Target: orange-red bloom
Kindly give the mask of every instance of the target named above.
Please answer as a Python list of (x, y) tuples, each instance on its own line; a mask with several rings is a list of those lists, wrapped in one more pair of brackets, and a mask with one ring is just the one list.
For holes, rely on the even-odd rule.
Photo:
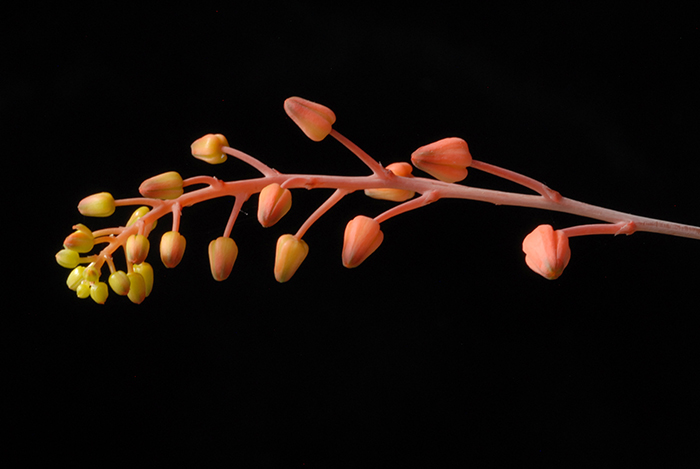
[(571, 253), (569, 247), (568, 236), (561, 231), (554, 231), (550, 225), (540, 225), (534, 231), (527, 235), (523, 242), (523, 250), (526, 255), (525, 259), (528, 266), (535, 272), (547, 279), (552, 280), (559, 277), (569, 262)]
[(425, 146), (419, 148), (412, 154), (411, 159), (414, 165), (418, 168), (428, 173), (439, 180), (446, 182), (457, 182), (466, 178), (468, 172), (467, 167), (471, 165), (472, 159), (467, 143), (463, 139), (454, 137), (443, 139)]
[(284, 101), (284, 108), (289, 117), (295, 122), (308, 137), (314, 141), (321, 141), (329, 134), (336, 119), (335, 114), (327, 107), (299, 97), (290, 97)]
[(380, 229), (380, 224), (374, 219), (361, 215), (359, 215), (349, 222), (346, 227), (344, 235), (344, 242), (342, 254), (343, 265), (348, 268), (353, 268), (358, 266), (378, 248), (383, 240), (383, 233)]

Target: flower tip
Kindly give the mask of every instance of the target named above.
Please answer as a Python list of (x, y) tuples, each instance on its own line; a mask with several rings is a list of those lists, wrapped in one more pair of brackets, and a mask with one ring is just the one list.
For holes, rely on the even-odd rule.
[(287, 282), (296, 272), (308, 254), (309, 249), (307, 244), (303, 239), (298, 239), (294, 236), (290, 234), (286, 234), (281, 236), (278, 240), (276, 248), (276, 253), (274, 271), (275, 278), (280, 283)]
[(78, 210), (82, 215), (92, 217), (107, 217), (112, 215), (115, 210), (115, 202), (113, 197), (110, 193), (102, 192), (87, 197), (81, 200), (78, 206)]
[(348, 223), (345, 230), (342, 257), (343, 265), (347, 268), (353, 268), (358, 266), (365, 260), (381, 245), (384, 236), (380, 228), (380, 224), (374, 219), (361, 215), (359, 215)]
[(229, 145), (226, 137), (221, 134), (208, 134), (194, 141), (191, 146), (192, 155), (196, 158), (211, 164), (221, 164), (227, 160), (227, 155), (223, 152), (222, 148)]
[(263, 188), (259, 195), (259, 202), (257, 215), (260, 223), (263, 227), (269, 227), (275, 224), (290, 210), (292, 201), (290, 189), (282, 188), (278, 183), (273, 183)]
[(466, 178), (468, 172), (467, 167), (471, 165), (472, 159), (467, 143), (463, 139), (454, 137), (450, 137), (432, 143), (419, 148), (411, 154), (411, 161), (418, 168), (436, 178), (442, 181), (451, 183), (460, 181)]
[(224, 281), (229, 277), (237, 257), (238, 251), (237, 245), (231, 237), (220, 237), (215, 240), (211, 241), (209, 245), (208, 250), (211, 271), (213, 278), (217, 281)]
[(332, 110), (325, 106), (299, 97), (290, 97), (284, 101), (284, 109), (287, 114), (301, 129), (312, 141), (321, 141), (331, 132), (333, 123), (335, 123), (336, 117)]
[(161, 199), (175, 199), (183, 194), (183, 180), (179, 173), (171, 171), (150, 178), (144, 181), (139, 188), (139, 193), (145, 197)]
[(162, 236), (160, 246), (160, 253), (163, 264), (168, 268), (174, 268), (179, 264), (183, 257), (185, 251), (186, 243), (184, 236), (177, 232), (169, 231)]
[(525, 261), (530, 269), (549, 280), (557, 279), (563, 272), (569, 262), (571, 253), (568, 240), (568, 236), (561, 231), (554, 231), (550, 225), (540, 225), (524, 238), (522, 248), (526, 255)]

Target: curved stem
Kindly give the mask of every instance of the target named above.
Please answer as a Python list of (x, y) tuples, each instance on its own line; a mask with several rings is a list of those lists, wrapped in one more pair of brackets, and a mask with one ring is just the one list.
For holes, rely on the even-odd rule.
[(305, 233), (315, 221), (316, 221), (326, 212), (340, 200), (351, 191), (339, 188), (307, 219), (294, 236), (298, 239), (301, 239)]
[(470, 167), (476, 169), (486, 172), (516, 183), (533, 190), (548, 199), (555, 202), (559, 202), (562, 198), (559, 192), (553, 190), (544, 184), (534, 179), (516, 172), (487, 163), (475, 160), (472, 160)]
[(248, 164), (253, 167), (259, 171), (265, 176), (273, 176), (279, 173), (277, 171), (269, 167), (256, 158), (241, 151), (227, 146), (222, 147), (223, 152), (240, 160)]
[(359, 147), (347, 138), (342, 135), (333, 128), (329, 134), (336, 139), (353, 153), (372, 170), (374, 174), (381, 177), (388, 171), (379, 164), (375, 159), (370, 156)]

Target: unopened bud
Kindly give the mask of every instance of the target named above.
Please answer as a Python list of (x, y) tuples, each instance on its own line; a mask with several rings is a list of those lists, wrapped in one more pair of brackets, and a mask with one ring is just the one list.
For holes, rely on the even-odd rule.
[(194, 141), (191, 146), (192, 155), (197, 158), (211, 164), (219, 164), (225, 162), (227, 159), (227, 155), (223, 152), (222, 147), (229, 146), (226, 138), (220, 134), (208, 134)]
[(348, 223), (345, 230), (342, 257), (343, 265), (348, 268), (353, 268), (358, 266), (365, 260), (381, 245), (384, 236), (380, 228), (380, 224), (374, 219), (361, 215), (359, 215)]
[(78, 210), (82, 215), (92, 217), (107, 217), (113, 214), (115, 210), (115, 202), (113, 197), (110, 193), (102, 192), (87, 197), (81, 200), (78, 206)]
[(276, 253), (274, 270), (274, 274), (277, 281), (281, 283), (288, 281), (295, 273), (307, 255), (309, 249), (306, 242), (290, 234), (286, 234), (281, 236), (278, 240), (276, 248)]
[(467, 143), (462, 139), (453, 137), (443, 139), (425, 146), (419, 148), (412, 154), (411, 159), (415, 166), (442, 181), (451, 183), (460, 181), (466, 178), (468, 172), (467, 167), (471, 165), (472, 158)]
[(550, 225), (541, 225), (525, 237), (522, 247), (526, 255), (525, 261), (532, 270), (547, 279), (552, 280), (559, 277), (569, 262), (571, 253), (569, 245), (568, 236), (560, 230), (554, 231)]
[[(402, 202), (411, 198), (415, 195), (414, 191), (386, 188), (380, 188), (378, 189), (365, 189), (365, 195), (376, 199), (387, 200), (398, 202)], [(412, 177), (412, 168), (410, 164), (403, 162), (399, 162), (388, 165), (386, 168), (396, 175), (403, 177)]]
[(273, 183), (263, 188), (259, 195), (259, 202), (257, 215), (260, 223), (263, 227), (268, 227), (272, 226), (276, 223), (290, 210), (292, 201), (290, 189), (282, 188), (278, 183)]
[(135, 235), (130, 235), (126, 244), (126, 256), (128, 261), (134, 264), (142, 263), (148, 255), (150, 244), (147, 237), (143, 235), (137, 234)]
[(301, 129), (312, 141), (321, 141), (329, 134), (336, 119), (335, 114), (328, 107), (297, 97), (290, 97), (284, 101), (284, 109), (287, 114)]
[(183, 179), (176, 171), (171, 171), (150, 178), (146, 180), (140, 185), (139, 190), (140, 194), (145, 197), (161, 199), (175, 199), (183, 194)]
[(179, 232), (169, 231), (162, 236), (160, 246), (160, 251), (161, 259), (164, 265), (169, 268), (175, 268), (181, 261), (185, 251), (186, 241), (184, 237)]
[(215, 240), (211, 241), (209, 245), (208, 250), (211, 272), (214, 279), (218, 281), (226, 280), (229, 276), (236, 260), (238, 252), (237, 246), (233, 239), (229, 237), (220, 237)]

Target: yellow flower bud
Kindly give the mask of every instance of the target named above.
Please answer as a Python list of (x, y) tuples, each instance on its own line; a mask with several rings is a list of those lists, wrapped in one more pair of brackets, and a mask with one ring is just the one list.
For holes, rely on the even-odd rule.
[(322, 141), (331, 131), (336, 118), (335, 114), (328, 107), (297, 97), (290, 97), (284, 101), (284, 109), (287, 114), (301, 129), (307, 136), (314, 141)]
[(133, 265), (133, 269), (134, 273), (139, 273), (142, 277), (145, 283), (145, 294), (147, 298), (153, 289), (154, 281), (154, 274), (152, 266), (146, 262), (141, 262), (143, 263)]
[(571, 253), (569, 245), (568, 236), (560, 230), (554, 231), (550, 225), (540, 225), (534, 231), (527, 235), (522, 244), (522, 248), (526, 255), (525, 261), (532, 270), (550, 281), (559, 277), (569, 262)]
[(411, 159), (415, 166), (442, 181), (451, 183), (460, 181), (466, 178), (468, 172), (466, 168), (471, 165), (472, 158), (466, 142), (462, 139), (453, 137), (443, 139), (425, 146), (419, 148), (412, 154)]
[(177, 232), (169, 231), (162, 236), (160, 246), (160, 251), (161, 259), (164, 265), (169, 268), (174, 268), (179, 264), (183, 257), (185, 249), (186, 243), (184, 236)]
[(272, 226), (276, 223), (290, 210), (292, 201), (291, 198), (291, 192), (285, 188), (283, 189), (278, 183), (273, 183), (263, 188), (259, 195), (259, 202), (257, 215), (260, 223), (263, 227), (268, 227)]
[(145, 197), (161, 199), (175, 199), (183, 194), (183, 179), (176, 171), (171, 171), (150, 178), (144, 181), (139, 188), (139, 193)]
[(146, 292), (146, 285), (144, 277), (141, 274), (134, 272), (126, 274), (130, 284), (129, 290), (127, 294), (130, 301), (136, 304), (139, 304), (143, 302), (147, 295)]
[(94, 237), (91, 231), (84, 225), (79, 224), (74, 227), (77, 230), (65, 239), (63, 244), (66, 249), (70, 249), (79, 253), (85, 253), (91, 251), (94, 245)]
[(207, 134), (192, 143), (191, 148), (192, 154), (193, 156), (210, 164), (219, 164), (225, 162), (227, 159), (227, 155), (222, 151), (222, 147), (229, 146), (226, 138), (220, 134)]
[(230, 274), (238, 254), (238, 249), (234, 240), (228, 237), (220, 237), (215, 240), (211, 241), (209, 245), (208, 250), (211, 272), (214, 279), (218, 281), (226, 280)]
[(128, 261), (134, 264), (141, 263), (145, 260), (148, 254), (150, 245), (147, 237), (143, 235), (137, 234), (136, 235), (132, 235), (127, 239), (126, 248), (126, 256)]
[(307, 255), (309, 249), (306, 242), (290, 234), (286, 234), (281, 236), (278, 240), (276, 248), (276, 254), (274, 270), (274, 274), (277, 281), (281, 283), (288, 281), (295, 273)]
[(75, 251), (70, 249), (61, 249), (55, 256), (57, 263), (63, 267), (73, 269), (79, 264), (80, 258), (79, 254)]
[[(126, 225), (127, 227), (132, 225), (135, 223), (146, 214), (151, 210), (148, 206), (141, 206), (133, 212)], [(155, 221), (151, 224), (150, 231), (156, 228), (157, 222)]]
[(90, 296), (96, 303), (100, 304), (104, 304), (108, 296), (108, 288), (106, 283), (102, 282), (98, 282), (90, 285)]
[(84, 299), (89, 297), (90, 295), (91, 287), (91, 283), (86, 280), (83, 279), (80, 283), (76, 288), (76, 294), (80, 299)]
[(380, 229), (380, 224), (374, 219), (361, 215), (359, 215), (349, 222), (346, 227), (344, 235), (344, 242), (342, 254), (343, 265), (348, 268), (353, 268), (358, 266), (378, 248), (382, 242), (384, 237), (383, 233)]
[[(397, 202), (402, 202), (412, 198), (415, 194), (415, 192), (406, 190), (386, 188), (380, 188), (378, 189), (367, 189), (364, 191), (367, 196), (377, 199), (394, 201)], [(386, 168), (396, 175), (403, 177), (412, 177), (412, 168), (410, 164), (403, 162), (399, 162), (388, 165)]]
[(107, 217), (113, 214), (115, 210), (115, 202), (113, 197), (110, 193), (102, 192), (87, 197), (81, 200), (78, 206), (78, 210), (82, 215), (92, 217)]
[(78, 266), (72, 270), (67, 279), (66, 283), (69, 289), (75, 291), (80, 283), (83, 281), (83, 273), (86, 268), (82, 266)]
[(121, 296), (128, 294), (130, 287), (130, 282), (126, 273), (122, 271), (117, 271), (109, 275), (108, 282), (113, 291), (117, 294)]
[(94, 263), (90, 263), (83, 271), (83, 279), (91, 283), (97, 282), (101, 275), (101, 269), (97, 268), (97, 267)]

